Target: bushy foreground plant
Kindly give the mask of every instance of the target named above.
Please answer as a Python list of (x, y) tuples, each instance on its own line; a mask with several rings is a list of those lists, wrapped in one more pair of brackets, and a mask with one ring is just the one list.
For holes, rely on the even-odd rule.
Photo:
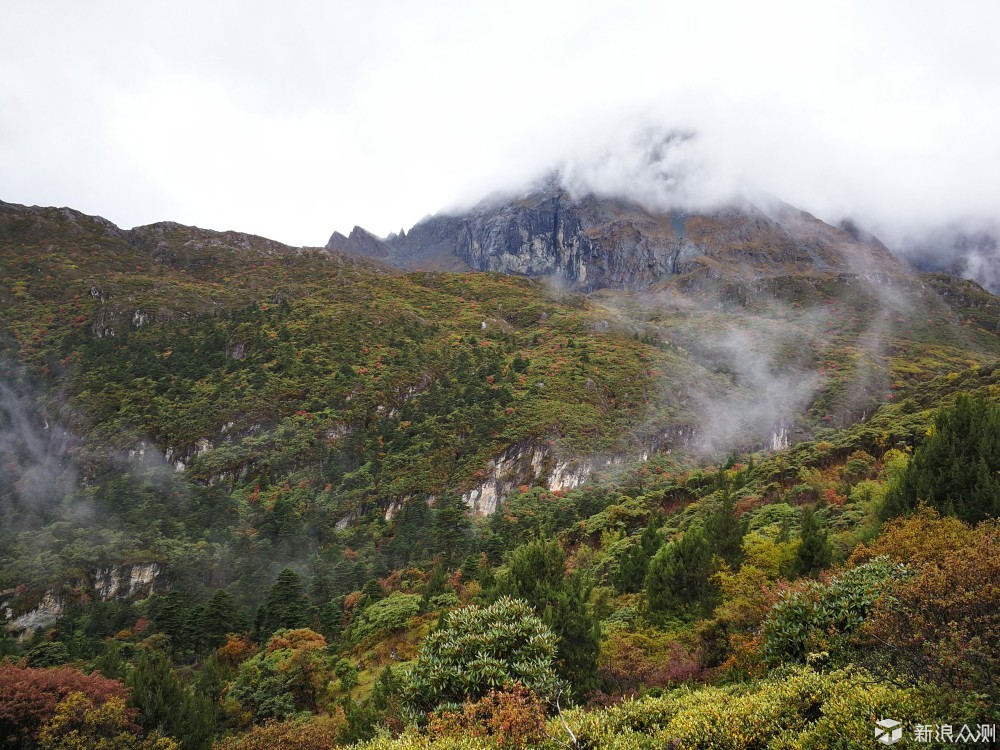
[(98, 674), (89, 675), (70, 667), (47, 669), (24, 668), (8, 663), (0, 663), (0, 736), (15, 747), (20, 742), (27, 744), (33, 742), (42, 726), (54, 718), (59, 704), (71, 695), (82, 695), (89, 705), (98, 707), (111, 699), (125, 700), (129, 691), (118, 681), (107, 679)]
[(971, 527), (952, 518), (942, 518), (933, 510), (925, 507), (912, 518), (895, 520), (872, 546), (856, 552), (859, 559), (879, 552), (907, 562), (914, 575), (876, 603), (864, 631), (873, 652), (878, 650), (894, 669), (917, 681), (931, 680), (976, 697), (995, 707), (1000, 696), (995, 680), (1000, 668), (1000, 526), (994, 521)]
[(428, 728), (429, 733), (436, 736), (453, 737), (467, 736), (492, 740), (499, 748), (524, 748), (536, 745), (546, 737), (546, 707), (540, 698), (532, 691), (519, 684), (515, 684), (502, 691), (491, 691), (478, 701), (465, 702), (460, 711), (444, 711), (432, 716)]
[(406, 701), (418, 711), (429, 711), (444, 703), (459, 704), (467, 700), (475, 701), (489, 693), (519, 682), (543, 699), (554, 698), (560, 687), (555, 673), (556, 637), (525, 602), (505, 597), (487, 607), (471, 606), (449, 612), (445, 623), (429, 635), (421, 646), (416, 664), (408, 676), (404, 690)]
[(763, 626), (763, 645), (765, 659), (775, 666), (788, 660), (803, 662), (810, 653), (829, 651), (843, 645), (841, 638), (854, 632), (864, 623), (876, 601), (888, 593), (894, 583), (904, 580), (908, 574), (906, 567), (885, 557), (879, 557), (833, 578), (827, 583), (809, 582), (785, 595), (772, 609)]
[(822, 674), (808, 667), (798, 667), (758, 682), (724, 687), (676, 690), (663, 696), (634, 700), (606, 710), (588, 713), (574, 712), (568, 720), (581, 746), (598, 750), (659, 750), (670, 747), (691, 750), (774, 748), (859, 748), (872, 746), (872, 720), (888, 716), (909, 724), (933, 722), (934, 709), (918, 691), (875, 682), (864, 670), (848, 669)]
[(237, 702), (252, 713), (255, 719), (261, 721), (271, 719), (284, 720), (303, 710), (316, 711), (331, 674), (325, 639), (310, 629), (280, 630), (272, 636), (264, 650), (242, 663), (226, 697)]

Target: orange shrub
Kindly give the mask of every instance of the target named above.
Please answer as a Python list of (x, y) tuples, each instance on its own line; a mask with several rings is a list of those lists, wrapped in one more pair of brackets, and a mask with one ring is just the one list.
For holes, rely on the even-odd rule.
[(503, 691), (491, 691), (477, 702), (465, 702), (461, 712), (443, 712), (431, 715), (427, 730), (432, 734), (443, 736), (466, 736), (490, 738), (501, 748), (524, 748), (538, 744), (545, 738), (545, 706), (535, 693), (517, 682)]

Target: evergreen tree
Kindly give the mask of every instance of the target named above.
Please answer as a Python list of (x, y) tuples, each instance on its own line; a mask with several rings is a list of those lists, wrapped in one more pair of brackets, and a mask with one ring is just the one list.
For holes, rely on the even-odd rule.
[(376, 578), (369, 578), (364, 585), (361, 590), (363, 596), (362, 601), (365, 607), (371, 604), (386, 598), (386, 594)]
[(206, 750), (210, 747), (215, 724), (214, 709), (209, 699), (194, 692), (183, 683), (173, 670), (164, 654), (144, 649), (138, 655), (134, 667), (126, 679), (126, 686), (131, 689), (130, 704), (138, 710), (137, 722), (148, 732), (156, 731), (179, 740), (182, 750)]
[(736, 517), (736, 501), (727, 482), (723, 486), (719, 505), (711, 515), (708, 520), (705, 527), (706, 535), (713, 553), (718, 555), (734, 568), (738, 567), (742, 557), (742, 543), (743, 533), (739, 522)]
[(598, 624), (587, 603), (591, 588), (579, 574), (566, 577), (565, 554), (557, 541), (540, 540), (515, 548), (508, 563), (507, 577), (502, 588), (504, 594), (527, 601), (557, 636), (557, 673), (573, 686), (578, 695), (582, 695), (593, 687), (600, 644)]
[(461, 497), (448, 493), (439, 498), (434, 508), (433, 521), (433, 530), (434, 552), (442, 556), (446, 561), (451, 562), (464, 557), (469, 548), (471, 540), (471, 524), (466, 514), (467, 508)]
[(238, 634), (245, 632), (248, 627), (247, 618), (232, 595), (223, 589), (218, 589), (213, 595), (204, 609), (201, 616), (201, 635), (206, 646), (211, 649), (215, 649), (224, 644), (229, 633)]
[(279, 575), (276, 581), (269, 590), (265, 601), (258, 610), (254, 625), (254, 636), (258, 642), (263, 642), (279, 629), (294, 629), (308, 627), (311, 623), (311, 605), (301, 578), (295, 571), (286, 568)]
[(893, 488), (887, 496), (883, 511), (884, 518), (907, 513), (915, 509), (920, 501), (924, 501), (946, 515), (953, 515), (970, 524), (1000, 516), (1000, 406), (981, 398), (974, 399), (966, 394), (960, 394), (952, 408), (939, 410), (933, 433), (915, 453), (908, 465), (898, 486)]
[(427, 556), (431, 545), (432, 511), (423, 499), (414, 499), (405, 503), (393, 520), (393, 539), (385, 545), (385, 553), (388, 563), (394, 567), (403, 567), (413, 562), (424, 560)]
[(662, 539), (659, 533), (659, 529), (663, 526), (665, 519), (662, 513), (657, 512), (650, 520), (640, 537), (640, 544), (644, 553), (651, 559), (662, 545)]
[(525, 600), (540, 613), (544, 611), (545, 607), (556, 598), (563, 587), (565, 575), (565, 555), (557, 540), (538, 540), (518, 547), (513, 551), (507, 565), (506, 593), (512, 597)]
[(658, 531), (664, 520), (661, 514), (653, 517), (640, 536), (639, 543), (631, 545), (624, 553), (612, 581), (615, 588), (623, 593), (638, 593), (642, 588), (650, 560), (660, 547), (662, 541), (659, 535)]
[(813, 575), (820, 570), (829, 566), (832, 555), (832, 549), (826, 532), (814, 508), (808, 507), (803, 509), (802, 515), (800, 536), (801, 540), (793, 562), (793, 571), (798, 575)]
[(677, 611), (702, 601), (710, 591), (709, 578), (711, 571), (712, 552), (702, 527), (696, 526), (685, 532), (681, 538), (662, 547), (650, 562), (645, 582), (649, 609), (653, 614), (664, 614)]
[(627, 548), (620, 561), (612, 580), (613, 584), (617, 590), (623, 593), (636, 593), (641, 590), (646, 574), (650, 558), (640, 542)]
[(438, 563), (431, 570), (425, 585), (424, 596), (428, 598), (444, 591), (444, 587), (447, 581), (447, 572), (445, 568), (442, 564)]
[(179, 591), (175, 590), (168, 593), (154, 598), (151, 607), (151, 619), (157, 630), (169, 636), (171, 653), (178, 657), (191, 651), (195, 645), (190, 621), (190, 613), (188, 608), (185, 604), (185, 596)]

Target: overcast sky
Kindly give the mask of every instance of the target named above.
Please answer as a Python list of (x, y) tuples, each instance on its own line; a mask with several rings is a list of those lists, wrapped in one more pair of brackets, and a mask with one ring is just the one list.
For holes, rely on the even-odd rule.
[(554, 2), (386, 1), (328, 2), (3, 0), (0, 27), (0, 200), (27, 204), (68, 205), (128, 227), (168, 219), (209, 228), (246, 230), (296, 245), (323, 245), (331, 232), (360, 224), (383, 236), (438, 210), (511, 186), (568, 160), (578, 174), (627, 186), (642, 180), (635, 167), (643, 128), (684, 129), (700, 134), (693, 160), (701, 193), (752, 184), (828, 219), (851, 213), (890, 235), (963, 216), (1000, 217), (1000, 2), (892, 2)]

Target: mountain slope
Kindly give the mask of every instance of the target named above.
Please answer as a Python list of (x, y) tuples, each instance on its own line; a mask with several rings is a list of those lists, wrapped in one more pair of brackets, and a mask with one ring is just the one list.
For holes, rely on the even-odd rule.
[[(563, 490), (631, 460), (669, 449), (714, 459), (734, 451), (776, 449), (862, 419), (926, 380), (1000, 358), (1000, 303), (973, 283), (941, 275), (912, 277), (887, 262), (885, 275), (821, 269), (808, 253), (785, 265), (765, 266), (715, 274), (711, 259), (733, 253), (733, 244), (706, 248), (688, 271), (642, 291), (603, 290), (587, 295), (554, 291), (542, 281), (489, 273), (404, 272), (382, 261), (328, 250), (289, 247), (258, 237), (164, 224), (125, 230), (69, 209), (0, 207), (0, 359), (5, 387), (3, 423), (5, 546), (30, 544), (53, 553), (43, 580), (76, 564), (60, 550), (76, 549), (50, 537), (51, 525), (85, 507), (128, 535), (100, 543), (100, 562), (113, 563), (159, 546), (162, 535), (190, 543), (239, 535), (244, 556), (277, 564), (324, 544), (343, 527), (390, 515), (410, 500), (457, 495), (475, 512), (488, 514), (522, 484)], [(849, 253), (836, 254), (819, 240), (840, 234), (799, 216), (798, 238), (817, 233), (811, 247), (822, 263), (848, 265)], [(133, 508), (127, 500), (150, 480), (152, 494)], [(170, 554), (200, 555), (181, 545)], [(778, 232), (761, 219), (761, 231)]]

